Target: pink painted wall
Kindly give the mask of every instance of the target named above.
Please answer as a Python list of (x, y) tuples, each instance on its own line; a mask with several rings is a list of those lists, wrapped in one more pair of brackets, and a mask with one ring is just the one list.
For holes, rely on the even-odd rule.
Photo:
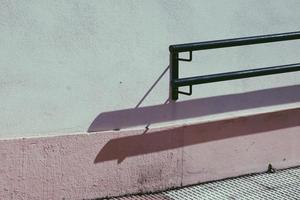
[(267, 170), (267, 164), (272, 163), (275, 168), (283, 168), (300, 165), (300, 109), (293, 109), (219, 121), (209, 122), (187, 126), (180, 126), (146, 131), (119, 131), (41, 138), (35, 138), (8, 140), (0, 140), (0, 199), (74, 199), (93, 198), (159, 190), (185, 185)]

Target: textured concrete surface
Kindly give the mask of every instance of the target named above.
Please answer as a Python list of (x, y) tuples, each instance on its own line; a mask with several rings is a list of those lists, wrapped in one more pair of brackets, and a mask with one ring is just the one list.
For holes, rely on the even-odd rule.
[[(38, 136), (61, 135), (77, 132), (110, 130), (135, 126), (144, 127), (150, 123), (150, 128), (163, 122), (169, 125), (182, 124), (191, 119), (200, 117), (204, 120), (210, 120), (217, 114), (232, 115), (232, 111), (253, 114), (262, 108), (275, 110), (291, 107), (291, 103), (298, 103), (293, 106), (299, 108), (299, 73), (294, 73), (196, 86), (192, 97), (180, 96), (179, 101), (188, 100), (188, 104), (196, 110), (182, 113), (180, 104), (174, 104), (170, 107), (163, 106), (169, 96), (169, 55), (168, 46), (172, 44), (294, 31), (299, 31), (300, 0), (276, 0), (272, 2), (231, 0), (229, 4), (224, 0), (153, 0), (149, 1), (119, 0), (91, 0), (87, 1), (77, 0), (32, 0), (28, 1), (16, 0), (0, 0), (0, 139)], [(192, 63), (182, 63), (181, 77), (191, 76), (259, 67), (264, 67), (299, 62), (300, 41), (280, 43), (228, 49), (196, 52)], [(296, 101), (289, 95), (282, 97), (276, 88), (298, 86), (289, 93), (297, 97)], [(252, 100), (246, 102), (242, 94), (259, 90), (271, 90), (261, 97), (255, 93), (245, 95)], [(239, 94), (231, 102), (230, 94)], [(147, 115), (139, 115), (147, 109)], [(163, 108), (164, 114), (156, 112)], [(204, 98), (203, 101), (190, 101)], [(126, 113), (130, 114), (127, 118), (123, 118)], [(216, 96), (220, 98), (205, 99)]]
[(132, 131), (116, 131), (88, 134), (81, 134), (65, 136), (38, 138), (29, 138), (0, 141), (0, 199), (83, 199), (89, 199), (110, 196), (115, 196), (134, 193), (163, 190), (174, 187), (219, 179), (251, 173), (265, 171), (268, 164), (272, 163), (275, 168), (283, 168), (300, 165), (300, 119), (300, 108), (269, 113), (187, 126), (170, 127), (164, 129)]

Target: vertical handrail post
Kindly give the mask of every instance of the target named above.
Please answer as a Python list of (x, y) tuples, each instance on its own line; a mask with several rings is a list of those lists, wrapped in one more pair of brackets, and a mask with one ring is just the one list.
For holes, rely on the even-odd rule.
[(174, 83), (174, 80), (177, 80), (179, 77), (179, 68), (178, 53), (176, 52), (170, 52), (170, 69), (171, 75), (170, 79), (171, 93), (172, 100), (177, 100), (178, 98), (178, 85), (177, 87)]

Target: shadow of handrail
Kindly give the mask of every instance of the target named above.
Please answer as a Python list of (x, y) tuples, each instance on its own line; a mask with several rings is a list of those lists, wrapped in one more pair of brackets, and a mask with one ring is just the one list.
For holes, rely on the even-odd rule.
[(298, 102), (300, 101), (300, 85), (296, 85), (292, 86), (288, 86), (243, 93), (218, 96), (179, 102), (170, 102), (165, 104), (145, 107), (136, 107), (131, 109), (127, 109), (109, 112), (100, 113), (94, 120), (88, 128), (88, 132), (93, 132), (127, 128), (137, 126), (145, 125), (162, 122), (167, 122), (175, 120), (186, 119), (196, 117), (206, 116), (214, 114), (224, 113), (232, 111), (236, 111), (254, 108)]
[(147, 154), (157, 152), (168, 150), (201, 143), (205, 143), (213, 141), (236, 137), (241, 137), (247, 135), (263, 133), (269, 131), (282, 129), (291, 127), (300, 126), (300, 122), (299, 118), (300, 114), (300, 108), (283, 111), (279, 111), (272, 113), (261, 114), (245, 117), (212, 122), (184, 127), (175, 128), (173, 129), (153, 131), (147, 134), (129, 136), (113, 139), (106, 143), (97, 155), (93, 163), (100, 163), (105, 161), (116, 160), (120, 163), (126, 158), (129, 157)]

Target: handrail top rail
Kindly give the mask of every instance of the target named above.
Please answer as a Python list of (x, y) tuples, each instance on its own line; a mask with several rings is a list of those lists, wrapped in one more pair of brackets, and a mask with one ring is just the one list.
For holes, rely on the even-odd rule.
[(180, 44), (170, 45), (169, 48), (170, 53), (174, 53), (187, 52), (202, 50), (221, 48), (231, 47), (238, 46), (251, 45), (264, 43), (277, 42), (283, 41), (290, 40), (300, 39), (300, 31), (296, 31), (298, 32), (291, 32), (275, 34), (263, 35), (238, 38), (226, 39), (201, 42), (190, 43)]

